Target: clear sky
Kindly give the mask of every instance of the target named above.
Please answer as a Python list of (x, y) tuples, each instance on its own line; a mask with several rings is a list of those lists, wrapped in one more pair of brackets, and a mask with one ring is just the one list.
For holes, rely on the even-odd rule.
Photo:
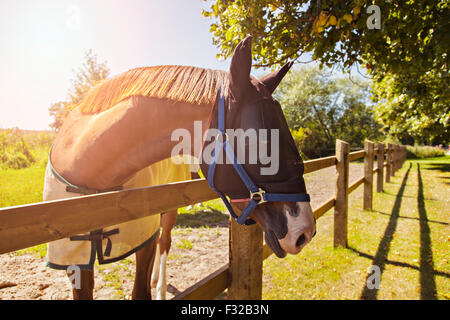
[(126, 1), (110, 0), (81, 1), (77, 0), (0, 0), (0, 128), (7, 128), (17, 126), (23, 129), (48, 129), (51, 122), (48, 109), (52, 103), (65, 99), (73, 77), (73, 70), (81, 66), (85, 52), (91, 48), (98, 56), (100, 62), (106, 60), (113, 76), (136, 66), (175, 64), (188, 65), (227, 70), (229, 66), (229, 59), (225, 61), (216, 61), (217, 49), (212, 44), (212, 36), (209, 30), (210, 20), (201, 16), (201, 9), (209, 5), (199, 0), (130, 0)]

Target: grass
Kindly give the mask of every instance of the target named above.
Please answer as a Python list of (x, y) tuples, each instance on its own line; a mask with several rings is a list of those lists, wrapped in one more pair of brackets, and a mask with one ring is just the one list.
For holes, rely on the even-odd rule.
[(181, 239), (180, 241), (176, 243), (176, 246), (181, 249), (192, 249), (193, 245), (193, 243), (189, 240), (185, 239)]
[(186, 227), (190, 227), (194, 228), (216, 226), (228, 222), (228, 215), (222, 212), (227, 212), (227, 210), (221, 199), (215, 199), (213, 200), (206, 201), (199, 205), (190, 206), (179, 208), (176, 226), (184, 228)]
[(39, 165), (34, 165), (30, 167), (22, 169), (6, 169), (0, 170), (0, 207), (4, 207), (30, 203), (42, 201), (42, 193), (44, 181), (45, 168)]
[[(44, 162), (40, 161), (27, 168), (19, 169), (4, 169), (0, 170), (0, 207), (5, 207), (33, 203), (42, 201), (42, 195), (45, 172)], [(46, 244), (42, 244), (40, 245), (21, 250), (16, 251), (15, 254), (30, 253), (39, 258), (46, 257)]]
[(126, 258), (117, 262), (104, 265), (99, 265), (97, 260), (95, 264), (95, 270), (102, 276), (103, 282), (102, 286), (95, 289), (97, 290), (102, 288), (102, 287), (113, 288), (110, 292), (112, 299), (121, 300), (129, 300), (130, 298), (129, 294), (124, 286), (124, 278), (134, 279), (135, 271), (134, 261), (130, 258)]
[[(362, 186), (351, 194), (348, 227), (348, 248), (334, 249), (332, 244), (333, 222), (332, 210), (318, 220), (318, 232), (312, 243), (298, 255), (280, 259), (272, 255), (264, 263), (263, 299), (450, 299), (450, 268), (448, 257), (450, 247), (448, 215), (449, 211), (450, 157), (442, 157), (407, 161), (389, 184), (385, 184), (383, 193), (374, 193), (373, 211), (362, 211)], [(369, 289), (366, 285), (370, 275), (368, 268), (375, 264), (380, 268), (381, 280), (379, 289)]]

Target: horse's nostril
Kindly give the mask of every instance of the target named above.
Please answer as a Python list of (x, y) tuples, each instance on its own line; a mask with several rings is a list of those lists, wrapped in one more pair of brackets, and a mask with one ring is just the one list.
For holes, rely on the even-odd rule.
[(299, 247), (303, 245), (307, 240), (305, 234), (303, 234), (297, 239), (296, 244), (296, 246)]

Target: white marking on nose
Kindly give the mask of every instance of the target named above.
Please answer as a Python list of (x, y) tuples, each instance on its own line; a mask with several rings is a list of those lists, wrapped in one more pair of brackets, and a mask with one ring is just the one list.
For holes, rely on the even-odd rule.
[(284, 238), (279, 240), (281, 248), (287, 252), (287, 253), (296, 254), (310, 242), (315, 231), (315, 224), (312, 210), (309, 203), (305, 202), (298, 202), (296, 210), (300, 211), (298, 215), (297, 212), (293, 213), (291, 208), (284, 204), (284, 211), (287, 218), (287, 224), (288, 232)]

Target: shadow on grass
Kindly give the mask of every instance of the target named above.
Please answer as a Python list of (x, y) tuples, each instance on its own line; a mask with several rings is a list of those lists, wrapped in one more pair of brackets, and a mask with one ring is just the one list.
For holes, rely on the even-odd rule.
[[(418, 176), (418, 199), (417, 197), (420, 222), (420, 275), (421, 295), (421, 299), (434, 300), (436, 299), (436, 287), (435, 278), (433, 273), (434, 269), (433, 264), (433, 258), (431, 246), (430, 229), (427, 222), (428, 220), (425, 206), (423, 190), (423, 184), (421, 175), (420, 164), (417, 164)], [(450, 165), (446, 168), (450, 168)]]
[[(383, 191), (386, 194), (392, 196), (397, 196), (397, 194), (391, 193), (393, 192)], [(427, 198), (423, 200), (432, 201), (440, 201), (439, 199)], [(416, 196), (403, 195), (402, 197), (407, 198), (414, 198), (415, 200)], [(411, 183), (410, 186), (412, 185)]]
[(446, 163), (430, 163), (425, 165), (428, 167), (425, 169), (430, 170), (435, 170), (443, 172), (450, 172), (450, 164)]
[[(441, 173), (446, 173), (450, 172), (450, 164), (446, 163), (429, 163), (431, 164), (426, 163), (426, 170), (433, 170), (443, 172)], [(439, 176), (440, 179), (444, 180), (444, 183), (448, 185), (450, 184), (450, 177), (448, 176)]]
[(204, 226), (211, 227), (228, 227), (228, 221), (229, 217), (227, 214), (223, 214), (222, 212), (211, 207), (205, 207), (200, 211), (189, 214), (178, 214), (176, 224), (176, 226), (182, 227), (186, 227), (197, 228)]
[[(440, 221), (432, 220), (427, 219), (426, 222), (429, 222), (444, 225), (449, 225), (449, 223)], [(398, 218), (405, 219), (416, 220), (420, 221), (421, 219), (422, 218), (412, 217), (400, 216), (399, 214)], [(371, 211), (373, 212), (384, 215), (388, 216), (392, 216), (390, 214), (383, 212), (375, 210)]]
[[(387, 259), (385, 261), (386, 264), (400, 267), (409, 268), (414, 270), (421, 271), (421, 268), (418, 266), (403, 262), (395, 261)], [(374, 259), (374, 256), (364, 252), (362, 252), (356, 249), (357, 248), (348, 247), (347, 249), (351, 250), (352, 251), (362, 257), (372, 260)], [(433, 270), (432, 273), (433, 275), (445, 277), (450, 279), (450, 274), (442, 271), (437, 270)]]
[[(411, 167), (411, 163), (403, 179), (396, 198), (391, 214), (375, 211), (378, 213), (390, 216), (389, 221), (382, 239), (379, 244), (376, 254), (372, 256), (366, 253), (361, 252), (354, 248), (348, 248), (361, 256), (372, 259), (372, 265), (378, 266), (380, 270), (380, 278), (384, 270), (386, 264), (390, 264), (402, 267), (411, 268), (420, 271), (420, 281), (421, 299), (433, 300), (436, 299), (437, 292), (436, 288), (435, 275), (438, 275), (450, 278), (450, 274), (434, 270), (433, 259), (430, 234), (431, 232), (428, 222), (438, 223), (448, 225), (447, 223), (436, 221), (428, 220), (425, 204), (420, 164), (417, 164), (418, 186), (417, 204), (418, 206), (419, 218), (405, 217), (399, 215), (401, 203), (407, 180)], [(420, 225), (420, 267), (401, 262), (391, 261), (387, 259), (393, 237), (397, 224), (399, 218), (413, 219), (419, 221)], [(376, 288), (371, 289), (366, 285), (363, 290), (360, 299), (373, 300), (377, 299), (378, 289)], [(366, 284), (371, 276), (369, 274), (366, 279)]]
[[(411, 169), (411, 162), (401, 183), (390, 217), (389, 221), (384, 234), (380, 242), (375, 255), (372, 261), (372, 265), (378, 266), (380, 273), (380, 279), (384, 270), (390, 248), (390, 245), (397, 226), (398, 219), (401, 206), (402, 196), (404, 192), (406, 186), (406, 182)], [(378, 290), (377, 288), (369, 289), (369, 286), (365, 285), (360, 297), (360, 299), (367, 300), (373, 300), (377, 299)], [(371, 274), (368, 274), (365, 284), (370, 280)]]

